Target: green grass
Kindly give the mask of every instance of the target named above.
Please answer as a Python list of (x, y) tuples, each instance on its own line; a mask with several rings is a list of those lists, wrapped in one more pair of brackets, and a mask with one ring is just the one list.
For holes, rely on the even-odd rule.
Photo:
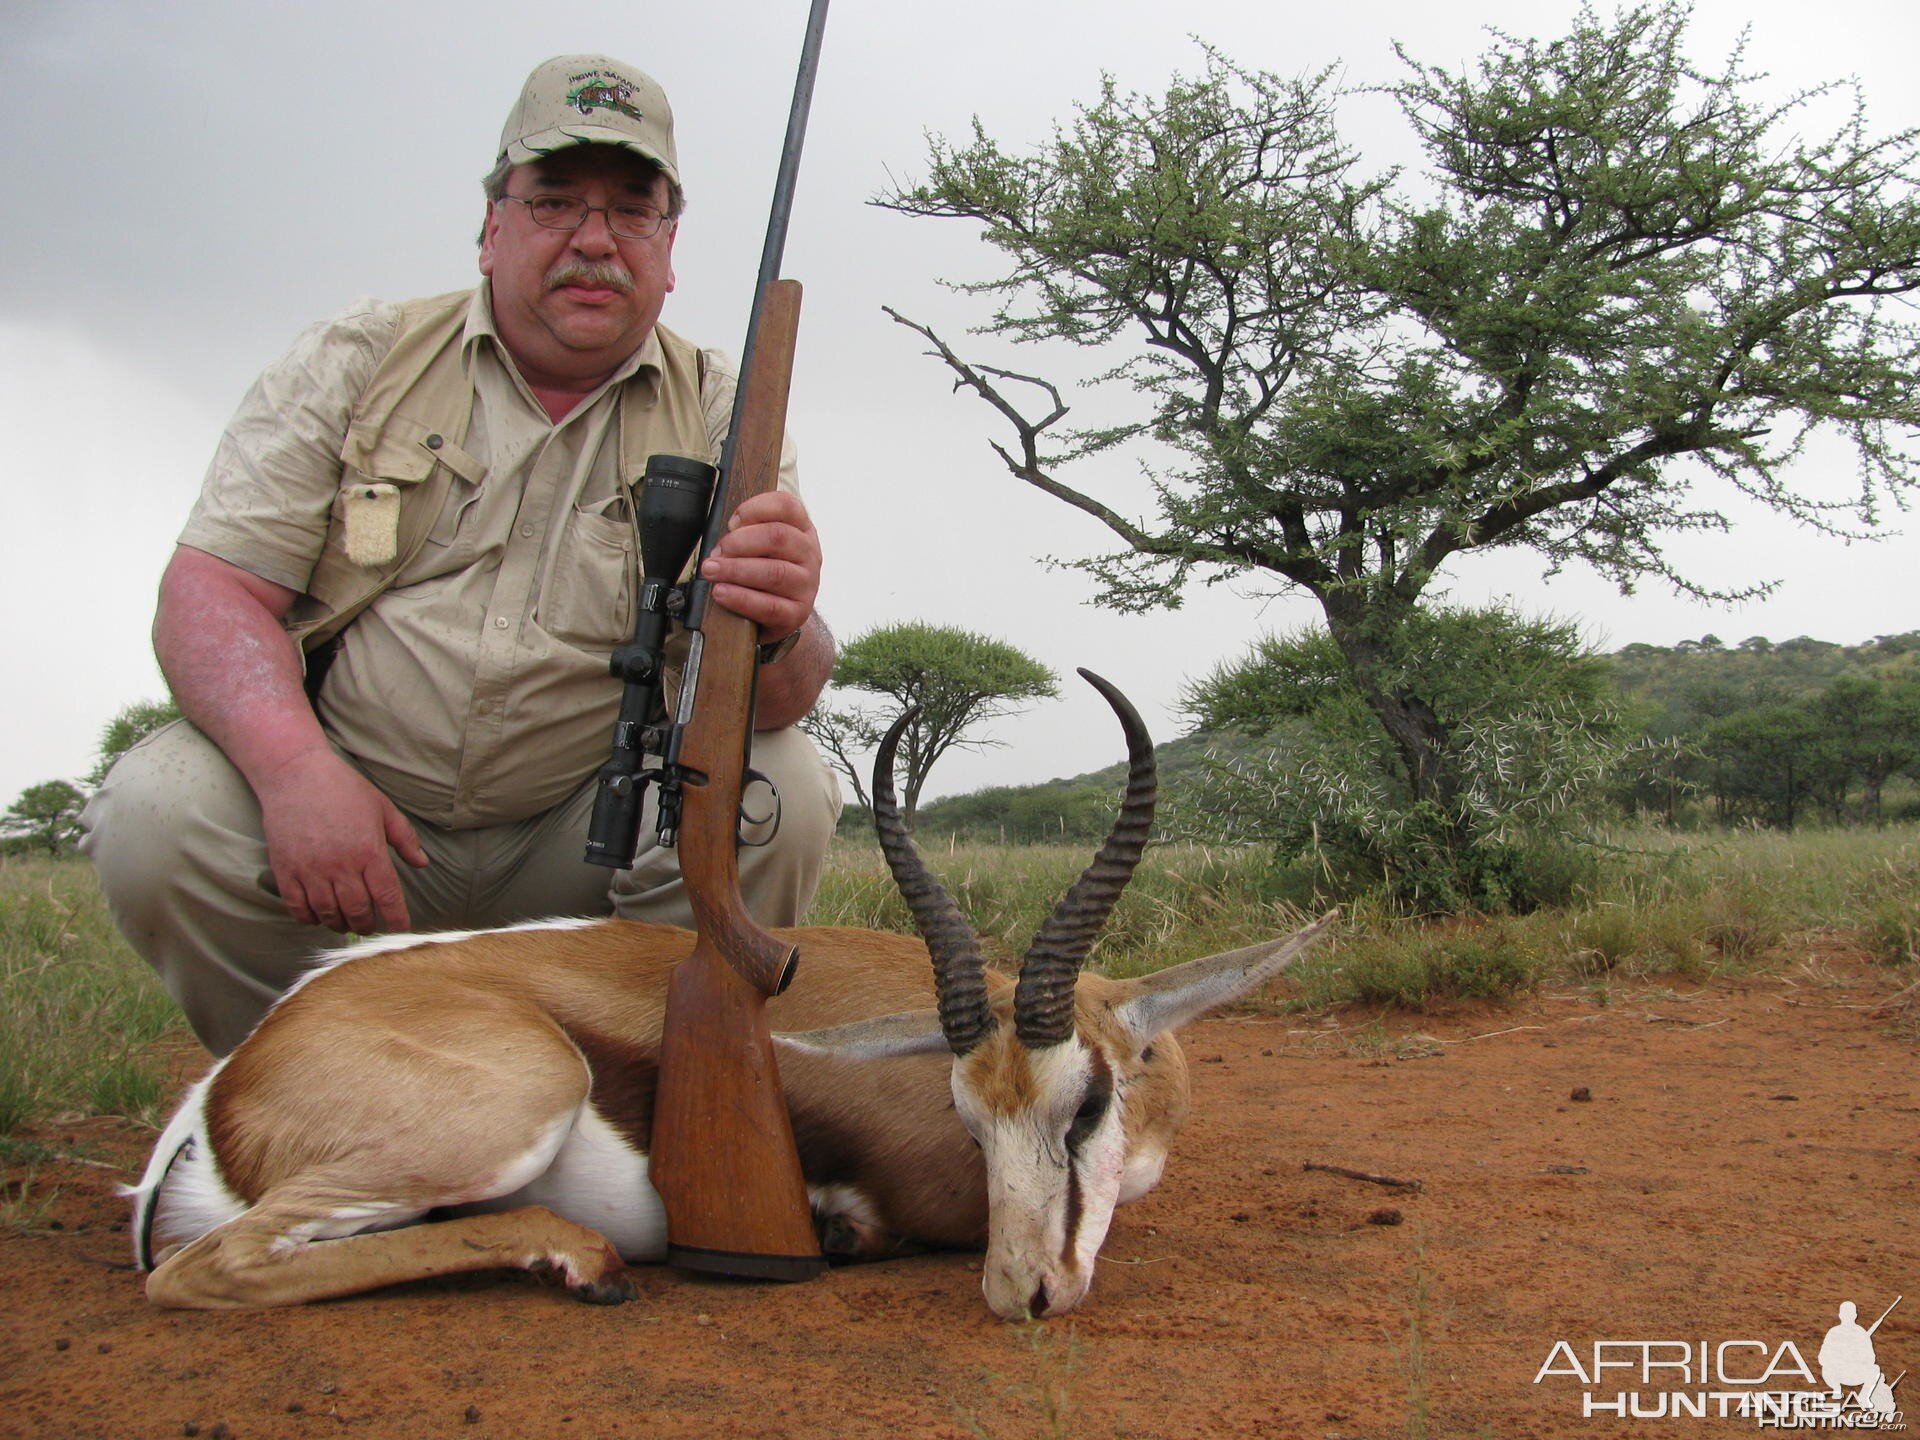
[[(1913, 982), (1920, 939), (1920, 825), (1873, 830), (1685, 836), (1643, 831), (1611, 837), (1599, 880), (1572, 905), (1519, 916), (1408, 920), (1363, 901), (1350, 906), (1335, 938), (1309, 953), (1265, 1003), (1318, 1008), (1354, 1004), (1422, 1011), (1462, 1001), (1506, 1002), (1542, 984), (1581, 984), (1602, 1001), (1617, 980), (1697, 979), (1787, 965), (1814, 949), (1850, 946), (1888, 966), (1891, 989)], [(158, 982), (115, 934), (85, 862), (0, 858), (0, 1136), (62, 1116), (116, 1114), (153, 1122), (170, 1098), (163, 1068), (147, 1053), (153, 1041), (180, 1023)], [(1257, 850), (1170, 844), (1150, 850), (1089, 959), (1092, 969), (1127, 977), (1291, 931), (1307, 918), (1294, 875)], [(930, 847), (928, 858), (999, 961), (1011, 964), (1091, 856), (1088, 845), (1005, 847), (964, 844)], [(911, 931), (911, 921), (871, 842), (836, 844), (812, 916), (813, 922)]]
[(73, 1114), (116, 1114), (151, 1121), (169, 1098), (166, 1074), (144, 1054), (151, 1042), (179, 1023), (178, 1013), (152, 973), (127, 948), (109, 921), (90, 867), (83, 862), (11, 858), (0, 860), (0, 1136), (33, 1122)]
[[(1364, 901), (1350, 907), (1338, 938), (1311, 951), (1292, 971), (1297, 1003), (1313, 1008), (1358, 1003), (1420, 1011), (1460, 1000), (1508, 1001), (1545, 982), (1596, 985), (1661, 976), (1693, 981), (1769, 968), (1818, 940), (1841, 938), (1894, 966), (1912, 963), (1920, 927), (1920, 826), (1865, 830), (1687, 835), (1642, 830), (1608, 837), (1599, 878), (1570, 905), (1525, 915), (1441, 920), (1401, 918)], [(1135, 974), (1292, 930), (1305, 920), (1295, 876), (1261, 851), (1172, 844), (1150, 850), (1089, 960), (1093, 968), (1119, 977)], [(930, 847), (927, 860), (982, 935), (990, 955), (1018, 958), (1040, 921), (1090, 858), (1087, 846), (998, 847), (964, 844)], [(911, 922), (871, 846), (845, 842), (836, 848), (811, 919), (908, 931)]]

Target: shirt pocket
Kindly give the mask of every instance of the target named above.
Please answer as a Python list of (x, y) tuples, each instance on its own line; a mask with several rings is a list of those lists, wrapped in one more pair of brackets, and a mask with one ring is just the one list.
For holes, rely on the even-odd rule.
[(583, 649), (606, 653), (631, 638), (634, 616), (637, 558), (630, 503), (624, 494), (582, 505), (571, 510), (540, 608), (541, 624), (554, 638)]

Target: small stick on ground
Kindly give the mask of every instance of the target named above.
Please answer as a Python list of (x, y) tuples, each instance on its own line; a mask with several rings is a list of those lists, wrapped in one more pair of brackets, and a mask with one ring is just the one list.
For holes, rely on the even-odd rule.
[(1870, 1013), (1876, 1016), (1886, 1015), (1915, 1004), (1920, 998), (1920, 981), (1906, 987), (1887, 999), (1871, 1007)]
[(1419, 1191), (1424, 1188), (1424, 1182), (1418, 1179), (1410, 1180), (1396, 1178), (1309, 1160), (1303, 1163), (1303, 1170), (1323, 1172), (1382, 1186)]

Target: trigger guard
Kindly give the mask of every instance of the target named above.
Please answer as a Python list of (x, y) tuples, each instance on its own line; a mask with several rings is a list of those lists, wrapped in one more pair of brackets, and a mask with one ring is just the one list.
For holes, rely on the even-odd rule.
[[(744, 773), (741, 802), (738, 813), (739, 831), (739, 842), (743, 847), (758, 848), (770, 844), (777, 834), (782, 816), (782, 804), (779, 794), (770, 777), (749, 767)], [(756, 783), (765, 786), (772, 800), (772, 809), (767, 815), (759, 816), (748, 813), (746, 791)], [(746, 830), (750, 827), (768, 826), (763, 838), (750, 838)]]

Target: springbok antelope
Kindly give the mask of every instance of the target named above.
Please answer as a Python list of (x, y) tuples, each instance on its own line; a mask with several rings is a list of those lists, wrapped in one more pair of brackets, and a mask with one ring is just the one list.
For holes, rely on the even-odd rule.
[[(294, 1304), (447, 1273), (505, 1267), (557, 1271), (580, 1298), (613, 1304), (634, 1294), (622, 1263), (664, 1257), (665, 1215), (648, 1179), (649, 1127), (668, 973), (693, 945), (688, 931), (610, 920), (560, 920), (488, 932), (383, 938), (334, 954), (277, 1003), (245, 1042), (191, 1089), (134, 1190), (136, 1250), (154, 1303), (205, 1308)], [(1113, 833), (1037, 934), (1014, 982), (986, 969), (976, 936), (914, 850), (899, 819), (890, 772), (901, 725), (883, 743), (874, 784), (876, 829), (891, 870), (926, 940), (845, 927), (783, 930), (804, 957), (792, 988), (769, 1003), (785, 1092), (824, 1250), (835, 1257), (870, 1258), (918, 1246), (986, 1248), (984, 1296), (1001, 1318), (1060, 1314), (1085, 1299), (1114, 1207), (1152, 1189), (1189, 1106), (1188, 1074), (1173, 1029), (1247, 993), (1284, 969), (1333, 917), (1287, 937), (1124, 982), (1078, 972), (1147, 840), (1156, 791), (1152, 746), (1134, 709), (1106, 682), (1082, 670), (1122, 719), (1132, 764)]]

